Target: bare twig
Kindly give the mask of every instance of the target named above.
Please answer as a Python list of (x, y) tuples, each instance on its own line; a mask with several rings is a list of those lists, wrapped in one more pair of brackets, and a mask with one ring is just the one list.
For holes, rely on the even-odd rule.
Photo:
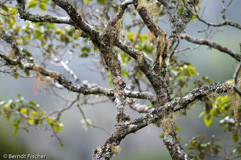
[(232, 48), (225, 47), (221, 45), (214, 42), (210, 41), (206, 39), (200, 39), (193, 37), (190, 36), (186, 34), (181, 34), (181, 36), (180, 34), (181, 38), (193, 43), (201, 45), (205, 45), (218, 50), (224, 53), (226, 53), (232, 57), (236, 60), (239, 61), (241, 60), (241, 56), (231, 49)]

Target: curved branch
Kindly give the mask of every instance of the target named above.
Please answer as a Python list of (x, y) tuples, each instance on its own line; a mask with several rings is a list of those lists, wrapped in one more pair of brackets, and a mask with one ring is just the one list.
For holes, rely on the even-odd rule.
[(236, 28), (240, 30), (241, 30), (241, 25), (239, 23), (230, 21), (226, 19), (225, 13), (226, 9), (223, 5), (223, 9), (221, 13), (222, 14), (223, 22), (219, 23), (212, 23), (207, 21), (202, 18), (196, 13), (186, 5), (185, 4), (185, 8), (191, 13), (200, 21), (209, 26), (215, 27), (219, 27), (226, 26), (226, 25), (229, 26)]
[(205, 45), (218, 50), (222, 52), (226, 53), (238, 61), (240, 61), (241, 59), (241, 55), (238, 54), (230, 48), (226, 47), (223, 46), (214, 42), (212, 42), (206, 39), (200, 39), (193, 37), (190, 36), (186, 34), (182, 34), (179, 36), (183, 39), (187, 40), (189, 42), (201, 45)]
[(68, 1), (64, 0), (53, 0), (53, 2), (59, 6), (61, 8), (65, 10), (68, 15), (69, 15), (71, 19), (79, 29), (80, 29), (89, 36), (93, 43), (99, 47), (100, 43), (99, 38), (99, 32), (98, 32), (91, 26), (86, 22), (85, 21), (81, 16), (82, 15), (79, 15), (77, 11)]
[[(134, 5), (136, 9), (141, 17), (145, 24), (152, 33), (157, 37), (163, 33), (163, 31), (165, 35), (165, 32), (159, 28), (156, 24), (150, 17), (147, 11), (144, 7), (140, 6), (142, 7), (137, 6), (140, 4), (138, 4), (139, 2), (138, 0), (134, 0)], [(151, 3), (151, 2), (147, 2), (147, 3)], [(152, 3), (156, 3), (154, 2), (152, 2)]]
[(115, 15), (116, 16), (112, 18), (108, 23), (108, 25), (113, 26), (117, 23), (116, 22), (122, 18), (124, 14), (124, 12), (128, 5), (132, 4), (133, 2), (133, 0), (125, 0), (120, 6), (120, 8), (119, 12)]
[[(114, 90), (102, 87), (103, 86), (98, 86), (95, 84), (84, 83), (82, 86), (72, 84), (72, 82), (67, 80), (65, 77), (57, 72), (53, 71), (51, 71), (43, 67), (37, 66), (36, 64), (32, 64), (27, 62), (29, 60), (25, 59), (21, 59), (18, 63), (18, 61), (15, 61), (6, 56), (2, 54), (0, 54), (0, 58), (4, 59), (6, 61), (6, 65), (14, 65), (23, 64), (24, 70), (28, 69), (29, 70), (33, 70), (34, 66), (35, 65), (40, 73), (44, 76), (46, 76), (50, 77), (54, 80), (58, 81), (59, 85), (60, 84), (70, 91), (78, 93), (81, 93), (85, 95), (92, 94), (100, 94), (108, 96), (114, 96)], [(153, 94), (149, 92), (140, 92), (125, 90), (124, 92), (126, 96), (130, 98), (147, 99), (151, 101), (153, 101), (155, 98)]]
[(18, 5), (18, 9), (20, 16), (20, 18), (34, 22), (45, 22), (60, 23), (69, 24), (73, 26), (74, 26), (74, 24), (72, 20), (68, 17), (57, 17), (49, 15), (39, 16), (41, 15), (34, 15), (28, 12), (26, 12), (25, 7), (25, 1), (23, 0), (17, 0)]
[[(98, 148), (94, 150), (93, 156), (93, 159), (109, 159), (115, 154), (116, 154), (115, 150), (116, 146), (118, 148), (121, 142), (126, 136), (139, 130), (147, 126), (152, 123), (160, 122), (166, 116), (167, 116), (172, 113), (186, 108), (188, 105), (197, 100), (207, 96), (213, 93), (221, 94), (222, 93), (227, 92), (232, 89), (232, 85), (225, 83), (221, 84), (217, 83), (213, 83), (213, 84), (192, 90), (190, 93), (183, 97), (177, 98), (172, 101), (167, 103), (163, 106), (156, 108), (150, 113), (146, 115), (131, 122), (125, 122), (127, 123), (117, 125), (114, 131), (109, 138), (108, 138), (103, 146)], [(183, 155), (182, 149), (178, 149), (179, 145), (175, 145), (173, 146), (169, 146), (178, 151), (179, 155)], [(183, 156), (183, 158), (188, 159), (188, 157)]]

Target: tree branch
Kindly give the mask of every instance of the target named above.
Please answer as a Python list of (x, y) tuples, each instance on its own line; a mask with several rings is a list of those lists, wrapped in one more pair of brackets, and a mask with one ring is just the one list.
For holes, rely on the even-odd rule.
[(71, 19), (79, 29), (80, 29), (90, 37), (90, 38), (97, 47), (101, 46), (100, 45), (99, 37), (99, 33), (91, 26), (87, 23), (85, 21), (81, 16), (82, 15), (79, 15), (77, 11), (68, 1), (64, 0), (53, 0), (53, 2), (57, 4), (60, 8), (64, 9), (68, 15), (69, 15)]
[[(120, 147), (119, 146), (120, 142), (128, 135), (137, 131), (149, 125), (149, 124), (159, 122), (163, 120), (163, 118), (174, 112), (176, 112), (186, 108), (188, 105), (197, 100), (207, 96), (213, 93), (221, 94), (222, 93), (227, 92), (232, 89), (232, 85), (224, 83), (222, 84), (217, 83), (213, 83), (213, 84), (192, 90), (190, 93), (183, 97), (177, 98), (176, 98), (170, 102), (167, 103), (163, 106), (156, 108), (150, 113), (146, 115), (131, 122), (125, 122), (127, 123), (117, 125), (114, 131), (109, 138), (108, 138), (103, 146), (98, 148), (94, 150), (93, 156), (93, 159), (104, 159), (108, 160), (109, 159), (115, 154), (116, 154), (115, 149)], [(185, 158), (183, 159), (188, 159), (182, 151), (180, 147), (178, 151), (178, 145), (173, 146), (169, 146), (167, 143), (168, 146), (166, 147), (170, 147), (174, 149), (183, 156), (179, 159)], [(172, 139), (168, 139), (168, 137), (166, 137), (166, 141), (168, 142), (172, 141)], [(176, 155), (170, 155), (174, 157)], [(172, 142), (171, 145), (173, 144)]]
[(214, 42), (212, 42), (206, 39), (200, 39), (193, 37), (190, 36), (186, 34), (181, 34), (181, 36), (180, 34), (181, 38), (186, 40), (192, 43), (198, 44), (201, 45), (205, 45), (218, 50), (222, 52), (226, 53), (238, 61), (240, 61), (241, 59), (241, 55), (238, 54), (230, 48), (226, 47), (223, 46)]
[(20, 15), (20, 19), (21, 18), (25, 20), (28, 20), (32, 22), (45, 22), (60, 23), (69, 24), (73, 26), (74, 26), (74, 24), (72, 20), (68, 17), (56, 17), (49, 15), (39, 16), (41, 15), (34, 15), (28, 12), (26, 12), (25, 7), (25, 1), (23, 0), (17, 0), (18, 6), (18, 10)]

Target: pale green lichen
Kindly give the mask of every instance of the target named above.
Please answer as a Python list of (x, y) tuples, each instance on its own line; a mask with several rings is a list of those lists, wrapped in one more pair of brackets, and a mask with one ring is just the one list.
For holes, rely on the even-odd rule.
[(138, 5), (137, 10), (142, 8), (144, 7), (147, 11), (148, 15), (155, 20), (156, 20), (159, 15), (160, 11), (160, 7), (158, 7), (155, 0), (139, 0), (138, 3)]

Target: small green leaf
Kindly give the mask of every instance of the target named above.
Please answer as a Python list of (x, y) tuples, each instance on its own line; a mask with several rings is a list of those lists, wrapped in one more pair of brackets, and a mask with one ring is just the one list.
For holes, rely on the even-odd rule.
[(200, 113), (199, 118), (203, 116), (206, 112), (205, 109), (204, 111)]
[(27, 76), (29, 77), (30, 75), (30, 70), (28, 69), (27, 69), (24, 71), (26, 75)]
[(53, 120), (49, 117), (45, 118), (45, 119), (48, 123), (49, 125), (52, 121)]
[(87, 53), (83, 53), (78, 57), (87, 58), (88, 56), (88, 54)]
[(130, 32), (128, 32), (127, 38), (132, 41), (134, 40), (133, 35), (134, 37), (134, 33)]
[(239, 141), (239, 137), (236, 131), (233, 135), (232, 133), (232, 138), (235, 143), (237, 143)]
[(16, 136), (18, 132), (18, 128), (17, 126), (13, 132), (13, 135)]
[(124, 77), (128, 77), (127, 73), (123, 70), (122, 69), (122, 74)]
[(204, 118), (204, 122), (207, 127), (209, 127), (212, 122), (212, 115), (208, 114), (206, 114)]
[(32, 119), (28, 119), (28, 122), (31, 126), (34, 122), (34, 120)]
[(12, 118), (10, 117), (12, 116), (8, 115), (6, 117), (8, 121)]
[(37, 0), (33, 0), (29, 2), (26, 7), (29, 9), (30, 8), (35, 8), (37, 5)]
[(153, 107), (153, 104), (150, 102), (148, 105), (152, 107)]
[(9, 12), (11, 15), (15, 15), (16, 13), (16, 11), (14, 7), (10, 9)]
[(60, 142), (60, 146), (63, 147), (64, 147), (64, 144)]
[(54, 32), (57, 34), (63, 35), (64, 33), (64, 31), (60, 29), (58, 29)]
[(20, 125), (21, 121), (20, 120), (15, 120), (12, 124), (14, 127), (18, 127)]
[[(32, 55), (28, 50), (24, 49), (22, 50), (28, 57), (32, 57)], [(29, 40), (29, 37), (27, 36), (24, 37), (25, 40)]]
[(107, 1), (105, 0), (97, 0), (97, 2), (101, 5), (102, 5)]
[(22, 129), (25, 130), (27, 132), (29, 132), (29, 129), (25, 127)]
[(164, 138), (164, 133), (163, 133), (158, 137), (162, 139)]
[(55, 29), (55, 23), (46, 22), (46, 27), (50, 29)]
[(191, 17), (194, 22), (196, 21), (196, 18), (193, 14)]
[(40, 3), (39, 7), (44, 13), (46, 10), (46, 4), (44, 3)]
[(177, 14), (178, 14), (178, 17), (181, 17), (183, 15), (184, 7), (180, 7)]
[(54, 129), (56, 132), (60, 132), (61, 128), (62, 128), (61, 124), (58, 123), (54, 125)]
[(33, 101), (31, 101), (27, 102), (35, 107), (38, 105)]
[(8, 7), (3, 4), (1, 5), (3, 6), (1, 6), (4, 11), (8, 12)]
[(26, 108), (22, 108), (20, 111), (20, 113), (25, 114), (27, 114), (28, 110)]
[(175, 124), (174, 128), (177, 132), (180, 131), (180, 128), (176, 125)]
[(16, 71), (13, 75), (16, 80), (17, 80), (19, 75)]

